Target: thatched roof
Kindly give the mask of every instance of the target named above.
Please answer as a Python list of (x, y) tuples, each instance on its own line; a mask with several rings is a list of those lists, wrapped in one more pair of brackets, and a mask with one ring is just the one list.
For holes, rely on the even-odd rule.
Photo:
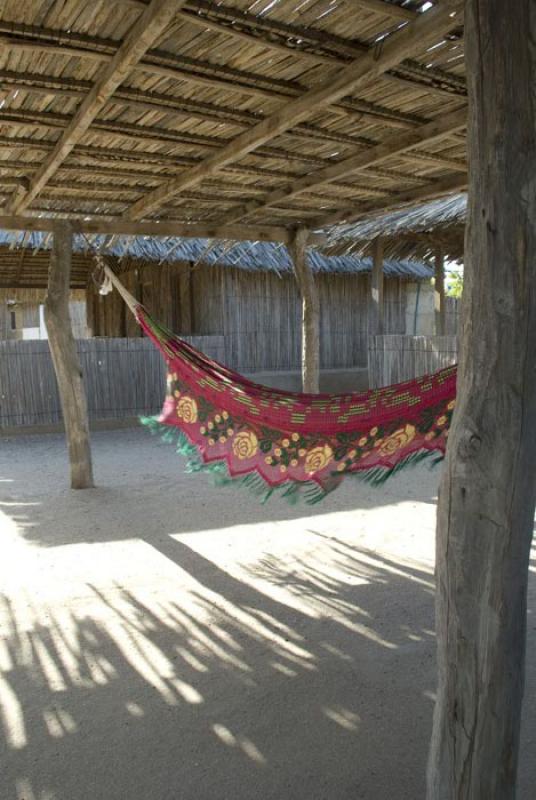
[[(213, 243), (203, 239), (180, 238), (164, 241), (154, 237), (115, 237), (114, 241), (108, 242), (106, 237), (93, 237), (90, 243), (87, 237), (79, 235), (73, 239), (73, 288), (84, 287), (96, 265), (95, 255), (101, 252), (112, 258), (118, 271), (125, 271), (142, 263), (183, 263), (208, 266), (219, 265), (253, 271), (271, 271), (281, 274), (290, 273), (293, 269), (286, 245), (268, 242)], [(0, 286), (46, 286), (51, 237), (38, 233), (15, 235), (0, 231)], [(366, 273), (372, 269), (371, 258), (359, 258), (353, 255), (327, 256), (311, 248), (306, 252), (312, 271), (319, 273)], [(425, 280), (433, 276), (433, 270), (423, 262), (386, 259), (384, 266), (385, 277), (399, 277), (414, 280)]]
[(87, 2), (81, 0), (5, 0), (0, 7), (0, 205), (5, 228), (7, 215), (60, 215), (112, 225), (120, 221), (163, 220), (221, 226), (236, 224), (271, 231), (275, 240), (284, 241), (284, 232), (301, 223), (313, 229), (351, 219), (366, 211), (442, 195), (461, 189), (465, 183), (465, 87), (461, 0), (438, 3), (416, 0), (240, 0), (213, 3), (202, 0)]
[(439, 246), (447, 260), (463, 260), (467, 196), (463, 194), (437, 200), (411, 208), (403, 208), (386, 213), (373, 215), (355, 223), (335, 227), (327, 231), (327, 241), (322, 251), (328, 254), (344, 254), (362, 257), (370, 253), (372, 243), (378, 236), (383, 238), (385, 256), (393, 259), (410, 258), (431, 259)]

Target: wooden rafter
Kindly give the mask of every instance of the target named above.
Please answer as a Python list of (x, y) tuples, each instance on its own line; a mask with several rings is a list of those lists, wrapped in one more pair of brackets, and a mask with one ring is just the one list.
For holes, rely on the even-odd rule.
[[(116, 134), (122, 137), (151, 144), (162, 145), (193, 145), (210, 149), (215, 149), (233, 140), (204, 136), (197, 134), (152, 126), (124, 123), (111, 120), (95, 120), (92, 126), (92, 130), (105, 133)], [(68, 129), (71, 118), (67, 115), (49, 112), (31, 112), (19, 110), (0, 111), (0, 123), (6, 126), (29, 126), (47, 129)], [(310, 155), (304, 152), (290, 152), (282, 148), (267, 146), (256, 151), (257, 156), (272, 159), (280, 159), (285, 162), (291, 159), (316, 166), (323, 165), (326, 161), (317, 156)]]
[[(160, 145), (194, 145), (208, 149), (215, 149), (220, 146), (227, 144), (226, 140), (178, 132), (172, 130), (139, 125), (130, 125), (113, 121), (96, 121), (93, 126), (94, 131), (110, 132), (134, 141)], [(70, 118), (66, 115), (48, 113), (18, 111), (0, 112), (0, 123), (17, 126), (29, 124), (33, 126), (48, 128), (65, 128)], [(265, 146), (254, 152), (255, 157), (279, 160), (286, 164), (289, 160), (302, 161), (306, 164), (323, 171), (332, 167), (334, 162), (329, 159), (311, 156), (303, 152), (294, 153), (283, 149)], [(251, 168), (232, 164), (225, 167), (222, 171), (240, 174), (256, 174), (273, 177), (285, 182), (293, 175), (287, 169), (283, 172), (269, 171), (263, 168)], [(374, 168), (372, 161), (367, 171), (380, 177), (385, 177), (408, 183), (423, 182), (422, 178), (417, 177), (409, 171), (389, 170)], [(465, 164), (420, 151), (418, 156), (413, 156), (413, 160), (431, 161), (435, 165), (459, 169), (465, 172)], [(80, 148), (80, 152), (90, 152), (97, 156), (105, 157), (108, 151), (105, 147), (100, 151), (95, 148)], [(128, 159), (141, 154), (132, 152), (115, 150), (109, 154)], [(179, 158), (177, 164), (182, 166), (195, 165), (199, 160)], [(52, 149), (51, 142), (35, 142), (35, 148)], [(363, 140), (368, 146), (363, 155), (367, 155), (376, 144), (370, 140)], [(8, 149), (17, 145), (17, 141), (11, 138), (4, 141)], [(173, 165), (172, 157), (161, 156), (167, 167)], [(32, 141), (24, 138), (19, 146), (33, 147)], [(147, 153), (148, 162), (156, 160), (159, 154)], [(338, 186), (344, 187), (345, 182), (339, 177)], [(400, 152), (403, 157), (411, 158), (409, 153)], [(348, 188), (355, 189), (354, 184), (348, 184)], [(402, 134), (401, 141), (405, 141), (406, 137)], [(437, 127), (432, 123), (428, 123), (433, 128)], [(338, 160), (333, 169), (342, 161)]]
[[(151, 60), (146, 59), (134, 68), (139, 70), (175, 80), (185, 81), (282, 102), (291, 97), (298, 97), (308, 89), (295, 81), (283, 80), (207, 62), (182, 55), (154, 51)], [(414, 115), (362, 100), (353, 98), (334, 104), (332, 109), (334, 113), (381, 121), (396, 127), (410, 127), (423, 121)], [(61, 45), (51, 44), (38, 39), (28, 39), (13, 37), (3, 37), (2, 41), (9, 49), (36, 50), (68, 56), (89, 58), (106, 62), (110, 61), (115, 51), (108, 43), (102, 44), (97, 40), (94, 45), (97, 49), (93, 50), (70, 46), (67, 42)], [(333, 61), (334, 70), (340, 63), (349, 64), (348, 59)], [(452, 93), (464, 96), (465, 92), (453, 87)], [(416, 82), (416, 88), (428, 88), (422, 81)]]
[(262, 200), (243, 205), (225, 218), (224, 223), (230, 223), (249, 216), (275, 204), (288, 201), (300, 194), (341, 178), (352, 172), (366, 169), (389, 158), (415, 148), (424, 143), (431, 143), (465, 127), (467, 123), (467, 112), (465, 108), (433, 121), (409, 132), (390, 137), (385, 141), (361, 153), (299, 179), (286, 188), (274, 191)]
[[(120, 122), (101, 121), (97, 120), (93, 124), (93, 129), (116, 133), (128, 138), (141, 138), (159, 143), (175, 142), (182, 144), (194, 144), (206, 147), (217, 147), (225, 143), (221, 138), (201, 136), (195, 134), (177, 133), (170, 130), (138, 125), (126, 125)], [(361, 148), (372, 148), (376, 143), (369, 138), (353, 136), (307, 124), (302, 124), (287, 132), (287, 136), (330, 142)], [(67, 126), (70, 117), (46, 112), (39, 113), (16, 110), (0, 113), (0, 120), (8, 124), (29, 124), (56, 127)], [(123, 92), (119, 91), (114, 95), (113, 103), (122, 102), (129, 106), (146, 108), (152, 110), (164, 111), (164, 96), (160, 96), (158, 106), (137, 98), (138, 94), (152, 94), (132, 92), (136, 99), (132, 100), (123, 97)], [(420, 150), (418, 159), (465, 171), (465, 163)], [(193, 111), (187, 113), (188, 100), (183, 111), (182, 103), (178, 112), (179, 116), (206, 119), (212, 119), (211, 113), (199, 112), (193, 105)], [(268, 151), (261, 149), (255, 152), (260, 156), (289, 158), (292, 154), (272, 149)], [(63, 88), (57, 89), (48, 88), (48, 77), (37, 89), (32, 85), (29, 89), (46, 95), (56, 91), (63, 92)], [(258, 120), (258, 115), (237, 111), (236, 116), (239, 120), (242, 115), (249, 120), (248, 128)], [(81, 90), (73, 90), (69, 88), (65, 91), (70, 96), (82, 96)], [(174, 113), (174, 107), (171, 105), (165, 109), (167, 114)], [(400, 174), (398, 177), (411, 180), (413, 176)], [(8, 86), (19, 86), (16, 81)], [(216, 114), (220, 111), (219, 107), (215, 107)], [(27, 84), (23, 82), (22, 87), (27, 88)], [(172, 104), (174, 98), (169, 98)]]
[(383, 43), (383, 48), (380, 54), (376, 51), (368, 52), (340, 70), (339, 74), (301, 96), (241, 135), (180, 178), (170, 180), (131, 207), (127, 215), (131, 219), (139, 219), (154, 211), (173, 195), (196, 184), (216, 171), (260, 147), (274, 137), (304, 120), (318, 108), (334, 103), (360, 86), (369, 83), (405, 58), (409, 57), (433, 44), (456, 25), (451, 6), (434, 8), (411, 23), (396, 32)]
[(270, 16), (260, 15), (223, 5), (217, 5), (210, 0), (187, 0), (183, 8), (183, 12), (189, 12), (188, 21), (192, 21), (193, 15), (198, 15), (199, 19), (217, 21), (219, 31), (230, 35), (231, 25), (234, 31), (248, 31), (248, 41), (269, 48), (274, 43), (284, 44), (288, 52), (293, 52), (297, 55), (343, 55), (351, 59), (367, 49), (367, 45), (353, 39), (352, 41), (311, 25), (283, 22)]
[[(81, 164), (72, 163), (73, 157), (91, 161), (91, 170), (105, 167), (107, 175), (139, 179), (146, 176), (160, 181), (164, 175), (157, 173), (149, 173), (148, 170), (155, 167), (165, 168), (169, 172), (196, 165), (201, 160), (197, 158), (145, 150), (125, 150), (111, 147), (90, 145), (78, 145), (74, 150), (67, 165), (63, 164), (61, 170), (76, 170), (82, 174), (87, 171)], [(261, 166), (231, 164), (222, 170), (223, 177), (233, 174), (275, 180), (285, 184), (290, 179), (299, 177), (299, 174), (287, 167), (283, 170), (276, 170)], [(413, 164), (418, 161), (445, 167), (465, 173), (467, 168), (465, 161), (451, 158), (419, 149), (418, 156), (409, 152), (401, 154), (401, 158)], [(16, 148), (29, 152), (38, 151), (48, 152), (53, 149), (53, 142), (46, 140), (34, 140), (27, 137), (0, 137), (0, 149), (11, 151)], [(406, 172), (370, 167), (367, 171), (369, 175), (376, 175), (407, 183), (422, 183), (428, 180)], [(5, 161), (4, 168), (35, 170), (32, 162)], [(314, 163), (321, 169), (330, 165), (329, 161), (318, 159)], [(353, 184), (338, 179), (335, 186), (354, 188)], [(130, 174), (125, 174), (126, 167), (130, 167)], [(214, 179), (207, 179), (204, 183), (210, 182)]]
[(385, 2), (385, 0), (346, 0), (348, 5), (352, 5), (369, 12), (392, 18), (409, 21), (414, 20), (418, 12), (405, 8), (394, 3)]
[[(347, 63), (365, 50), (367, 46), (313, 28), (286, 24), (202, 0), (183, 6), (191, 12), (179, 11), (177, 16), (186, 15), (189, 21), (204, 27), (212, 27), (228, 36), (238, 36), (261, 47), (276, 48), (294, 56), (306, 55), (317, 58), (319, 63), (332, 64), (334, 68)], [(151, 50), (136, 68), (167, 77), (218, 86), (269, 98), (294, 96), (305, 91), (296, 81), (283, 80), (160, 50)], [(26, 50), (39, 49), (46, 52), (108, 61), (114, 54), (117, 46), (114, 41), (72, 32), (62, 35), (58, 42), (58, 32), (52, 29), (0, 23), (0, 31), (4, 32), (3, 42), (6, 47)], [(405, 58), (392, 77), (396, 81), (404, 80), (418, 87), (466, 96), (465, 83), (460, 77), (436, 68), (425, 67)], [(352, 104), (343, 104), (347, 113), (366, 112), (364, 108), (354, 108)], [(304, 42), (309, 41), (314, 50), (303, 50)], [(274, 42), (274, 34), (282, 38), (284, 45)], [(244, 33), (244, 25), (250, 32)], [(392, 76), (388, 70), (386, 77)]]
[[(250, 127), (263, 119), (265, 115), (229, 107), (177, 97), (168, 93), (152, 92), (122, 87), (114, 93), (112, 100), (113, 104), (172, 115), (185, 119), (191, 118), (235, 125), (239, 127)], [(7, 70), (0, 70), (0, 85), (6, 90), (19, 90), (45, 96), (55, 95), (81, 99), (92, 87), (92, 82), (41, 74), (27, 73), (20, 74)], [(290, 136), (322, 141), (330, 141), (353, 146), (367, 144), (367, 140), (362, 137), (350, 135), (312, 124), (303, 124), (288, 132)], [(394, 120), (401, 125), (414, 125), (414, 119), (409, 115), (399, 115), (390, 110), (385, 112), (379, 106), (365, 106), (357, 101), (350, 103), (357, 114), (383, 119), (386, 114), (389, 123)]]
[[(70, 220), (74, 233), (101, 234), (113, 234), (131, 236), (149, 236), (223, 239), (241, 241), (277, 241), (285, 243), (290, 241), (289, 230), (275, 226), (231, 226), (184, 224), (171, 221), (161, 222), (134, 222), (118, 219), (109, 220), (98, 219), (96, 220)], [(0, 215), (0, 229), (49, 232), (53, 231), (58, 221), (65, 218), (39, 216), (37, 217), (14, 215)], [(323, 237), (313, 237), (309, 240), (313, 243), (323, 242)]]
[(28, 190), (17, 194), (10, 205), (9, 209), (12, 213), (24, 211), (41, 190), (93, 122), (99, 112), (117, 88), (126, 78), (133, 67), (159, 38), (172, 20), (180, 3), (172, 0), (152, 0), (130, 31), (124, 42), (113, 57), (100, 78), (85, 99), (53, 151), (34, 176)]
[(457, 173), (426, 184), (421, 187), (402, 192), (380, 201), (373, 201), (358, 207), (354, 206), (344, 210), (320, 217), (310, 224), (313, 229), (327, 228), (337, 224), (354, 222), (382, 210), (389, 210), (400, 206), (412, 204), (466, 190), (468, 177)]

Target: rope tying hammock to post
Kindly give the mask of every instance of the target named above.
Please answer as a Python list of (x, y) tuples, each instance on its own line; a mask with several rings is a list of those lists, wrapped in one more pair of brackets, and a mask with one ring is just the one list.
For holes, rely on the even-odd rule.
[(167, 363), (167, 392), (160, 417), (142, 420), (154, 431), (161, 431), (167, 440), (176, 442), (178, 452), (187, 456), (189, 471), (211, 470), (222, 483), (239, 481), (267, 497), (278, 489), (287, 498), (296, 497), (301, 489), (307, 502), (314, 503), (338, 486), (346, 475), (359, 475), (376, 486), (403, 467), (431, 457), (434, 464), (444, 456), (456, 392), (456, 367), (452, 366), (433, 374), (400, 384), (362, 393), (328, 394), (303, 394), (272, 389), (257, 384), (211, 359), (157, 323), (128, 291), (108, 267), (104, 267), (104, 273), (126, 302), (144, 331), (161, 351)]

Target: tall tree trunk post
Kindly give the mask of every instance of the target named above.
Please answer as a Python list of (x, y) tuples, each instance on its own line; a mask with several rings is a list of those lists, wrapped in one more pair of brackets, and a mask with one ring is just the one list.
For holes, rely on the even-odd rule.
[(58, 384), (68, 447), (71, 477), (71, 488), (76, 489), (93, 487), (93, 479), (86, 396), (84, 389), (80, 364), (71, 325), (69, 310), (69, 298), (72, 252), (72, 228), (69, 222), (61, 221), (55, 226), (49, 271), (48, 290), (45, 302), (45, 318), (50, 350)]
[(435, 254), (435, 288), (434, 292), (435, 306), (435, 327), (436, 335), (446, 335), (446, 310), (445, 287), (444, 254), (442, 248), (438, 247)]
[(319, 297), (313, 274), (307, 262), (306, 253), (306, 246), (308, 235), (308, 230), (304, 228), (297, 228), (290, 244), (290, 251), (296, 278), (302, 298), (302, 381), (303, 391), (307, 393), (319, 393)]
[(467, 0), (465, 14), (469, 101), (469, 203), (457, 406), (440, 490), (437, 531), (437, 622), (439, 681), (428, 769), (428, 800), (514, 800), (524, 677), (528, 570), (536, 497), (536, 113), (534, 89), (536, 82), (536, 2), (521, 0), (507, 4), (499, 0)]
[(371, 276), (371, 305), (369, 311), (369, 335), (381, 335), (384, 331), (384, 254), (383, 241), (381, 237), (377, 237), (373, 243), (373, 262)]

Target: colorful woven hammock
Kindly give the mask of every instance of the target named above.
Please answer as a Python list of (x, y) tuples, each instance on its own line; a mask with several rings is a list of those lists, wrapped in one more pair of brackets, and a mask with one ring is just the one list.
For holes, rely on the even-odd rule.
[(363, 393), (331, 394), (302, 394), (275, 390), (256, 384), (208, 357), (155, 322), (113, 276), (113, 282), (129, 304), (142, 328), (165, 356), (168, 372), (166, 397), (160, 417), (143, 420), (154, 430), (164, 432), (164, 438), (175, 441), (179, 452), (189, 457), (189, 470), (211, 470), (222, 482), (239, 480), (268, 497), (277, 488), (288, 498), (303, 490), (307, 502), (316, 502), (339, 485), (346, 475), (359, 475), (377, 485), (401, 468), (431, 456), (440, 461), (445, 452), (450, 422), (455, 403), (456, 366), (449, 367), (434, 374), (396, 385)]

